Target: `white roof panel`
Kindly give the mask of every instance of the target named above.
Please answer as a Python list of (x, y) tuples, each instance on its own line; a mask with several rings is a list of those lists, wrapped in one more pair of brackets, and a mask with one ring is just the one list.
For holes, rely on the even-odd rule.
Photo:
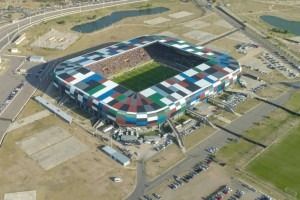
[(224, 69), (224, 70), (230, 73), (234, 71), (233, 70), (227, 67), (226, 67), (222, 69)]
[(195, 54), (201, 56), (205, 54), (202, 52), (196, 52)]
[(204, 71), (210, 68), (210, 66), (206, 65), (208, 64), (203, 63), (199, 65), (195, 68), (201, 69), (199, 70)]
[(192, 69), (190, 69), (186, 71), (183, 73), (190, 77), (194, 76), (194, 75), (198, 74), (198, 72)]
[(180, 85), (176, 83), (175, 85), (174, 83), (174, 87), (175, 87), (186, 94), (191, 94), (192, 92), (184, 87), (183, 87)]
[(74, 84), (73, 85), (91, 76), (95, 74), (95, 73), (91, 71), (86, 74), (84, 74), (78, 73), (73, 76), (75, 78), (74, 80), (70, 82), (70, 84)]
[(169, 104), (173, 103), (171, 100), (165, 97), (161, 99), (160, 100), (160, 101), (167, 105), (171, 105)]
[(182, 96), (177, 93), (174, 93), (170, 96), (172, 96), (176, 99), (178, 100), (182, 98)]
[(110, 88), (114, 88), (114, 87), (118, 86), (118, 84), (110, 80), (107, 80), (107, 81), (103, 83), (103, 85)]
[(217, 81), (219, 79), (215, 77), (216, 76), (210, 75), (206, 77), (208, 77), (208, 78), (214, 81)]
[(151, 117), (147, 118), (147, 120), (148, 122), (157, 120), (159, 118), (156, 116)]
[(115, 99), (113, 98), (109, 96), (110, 97), (105, 98), (102, 102), (106, 103), (106, 104)]
[(139, 119), (143, 119), (147, 118), (147, 114), (141, 114), (137, 113), (137, 118)]
[(160, 83), (162, 84), (162, 85), (166, 87), (170, 87), (171, 85), (165, 81), (164, 81)]
[(111, 88), (107, 87), (104, 88), (94, 93), (92, 96), (97, 98), (98, 97), (102, 95), (111, 90)]
[(175, 76), (175, 78), (181, 81), (185, 80), (185, 78), (181, 76), (179, 75), (181, 74), (179, 74)]
[(148, 88), (144, 90), (139, 93), (146, 97), (148, 97), (156, 93), (156, 91), (152, 90), (154, 89)]
[(204, 79), (202, 79), (194, 83), (197, 85), (202, 88), (205, 87), (209, 86), (211, 83), (210, 83)]

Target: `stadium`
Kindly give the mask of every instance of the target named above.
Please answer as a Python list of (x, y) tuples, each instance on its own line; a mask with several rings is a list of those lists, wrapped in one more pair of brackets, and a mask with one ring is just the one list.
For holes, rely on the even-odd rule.
[(236, 80), (241, 69), (237, 61), (228, 55), (200, 46), (196, 46), (184, 41), (165, 36), (152, 35), (150, 36), (143, 36), (116, 44), (76, 57), (67, 60), (61, 63), (55, 68), (53, 85), (57, 88), (61, 95), (66, 94), (76, 102), (83, 109), (91, 113), (100, 118), (107, 118), (121, 126), (155, 126), (165, 122), (169, 118), (177, 114), (184, 112), (186, 108), (206, 99), (206, 97), (222, 92), (227, 87)]

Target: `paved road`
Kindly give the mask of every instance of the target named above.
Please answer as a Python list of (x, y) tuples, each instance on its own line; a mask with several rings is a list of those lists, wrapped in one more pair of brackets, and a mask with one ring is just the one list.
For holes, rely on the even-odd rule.
[[(147, 183), (146, 181), (145, 170), (144, 161), (138, 161), (137, 164), (137, 174), (136, 183), (139, 185), (137, 185), (135, 190), (133, 194), (131, 194), (129, 199), (131, 199), (131, 197), (137, 197), (141, 196), (144, 192), (144, 187)], [(137, 199), (139, 198), (134, 198)]]
[[(137, 181), (142, 180), (142, 182), (137, 182), (137, 186), (134, 192), (129, 196), (128, 200), (133, 200), (137, 199), (145, 193), (149, 192), (150, 190), (159, 185), (167, 179), (171, 178), (174, 174), (178, 174), (185, 171), (189, 170), (198, 162), (204, 159), (209, 154), (204, 150), (208, 147), (213, 146), (220, 148), (226, 145), (229, 138), (237, 138), (237, 137), (229, 133), (222, 130), (218, 130), (211, 135), (206, 139), (190, 151), (186, 153), (186, 158), (177, 165), (153, 180), (145, 183), (144, 178), (139, 176), (146, 175), (138, 170), (138, 177)], [(272, 111), (277, 108), (268, 104), (262, 103), (250, 111), (234, 121), (230, 124), (225, 127), (230, 130), (238, 133), (242, 135), (255, 123), (263, 120), (264, 116)], [(284, 104), (288, 99), (291, 93), (284, 93), (283, 95), (273, 101), (279, 104)]]

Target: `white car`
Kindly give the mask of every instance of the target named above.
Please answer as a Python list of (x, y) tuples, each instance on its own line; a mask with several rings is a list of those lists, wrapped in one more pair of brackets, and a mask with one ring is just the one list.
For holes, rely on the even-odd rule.
[(119, 183), (117, 182), (122, 182), (122, 179), (119, 177), (113, 177), (112, 179), (113, 181)]

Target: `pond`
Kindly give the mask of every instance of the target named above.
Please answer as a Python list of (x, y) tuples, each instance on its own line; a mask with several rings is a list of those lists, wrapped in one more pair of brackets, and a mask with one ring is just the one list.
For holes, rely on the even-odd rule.
[(112, 12), (111, 14), (100, 18), (94, 21), (82, 24), (77, 25), (73, 27), (72, 28), (73, 31), (84, 33), (89, 33), (100, 30), (120, 21), (123, 19), (130, 17), (135, 17), (139, 16), (152, 15), (162, 13), (168, 11), (169, 11), (169, 9), (164, 7), (154, 7), (156, 8), (151, 8), (135, 10), (128, 10)]
[(290, 33), (297, 35), (300, 35), (300, 21), (292, 21), (284, 19), (279, 17), (267, 15), (264, 15), (260, 17), (262, 20), (270, 25), (280, 29), (286, 30)]

